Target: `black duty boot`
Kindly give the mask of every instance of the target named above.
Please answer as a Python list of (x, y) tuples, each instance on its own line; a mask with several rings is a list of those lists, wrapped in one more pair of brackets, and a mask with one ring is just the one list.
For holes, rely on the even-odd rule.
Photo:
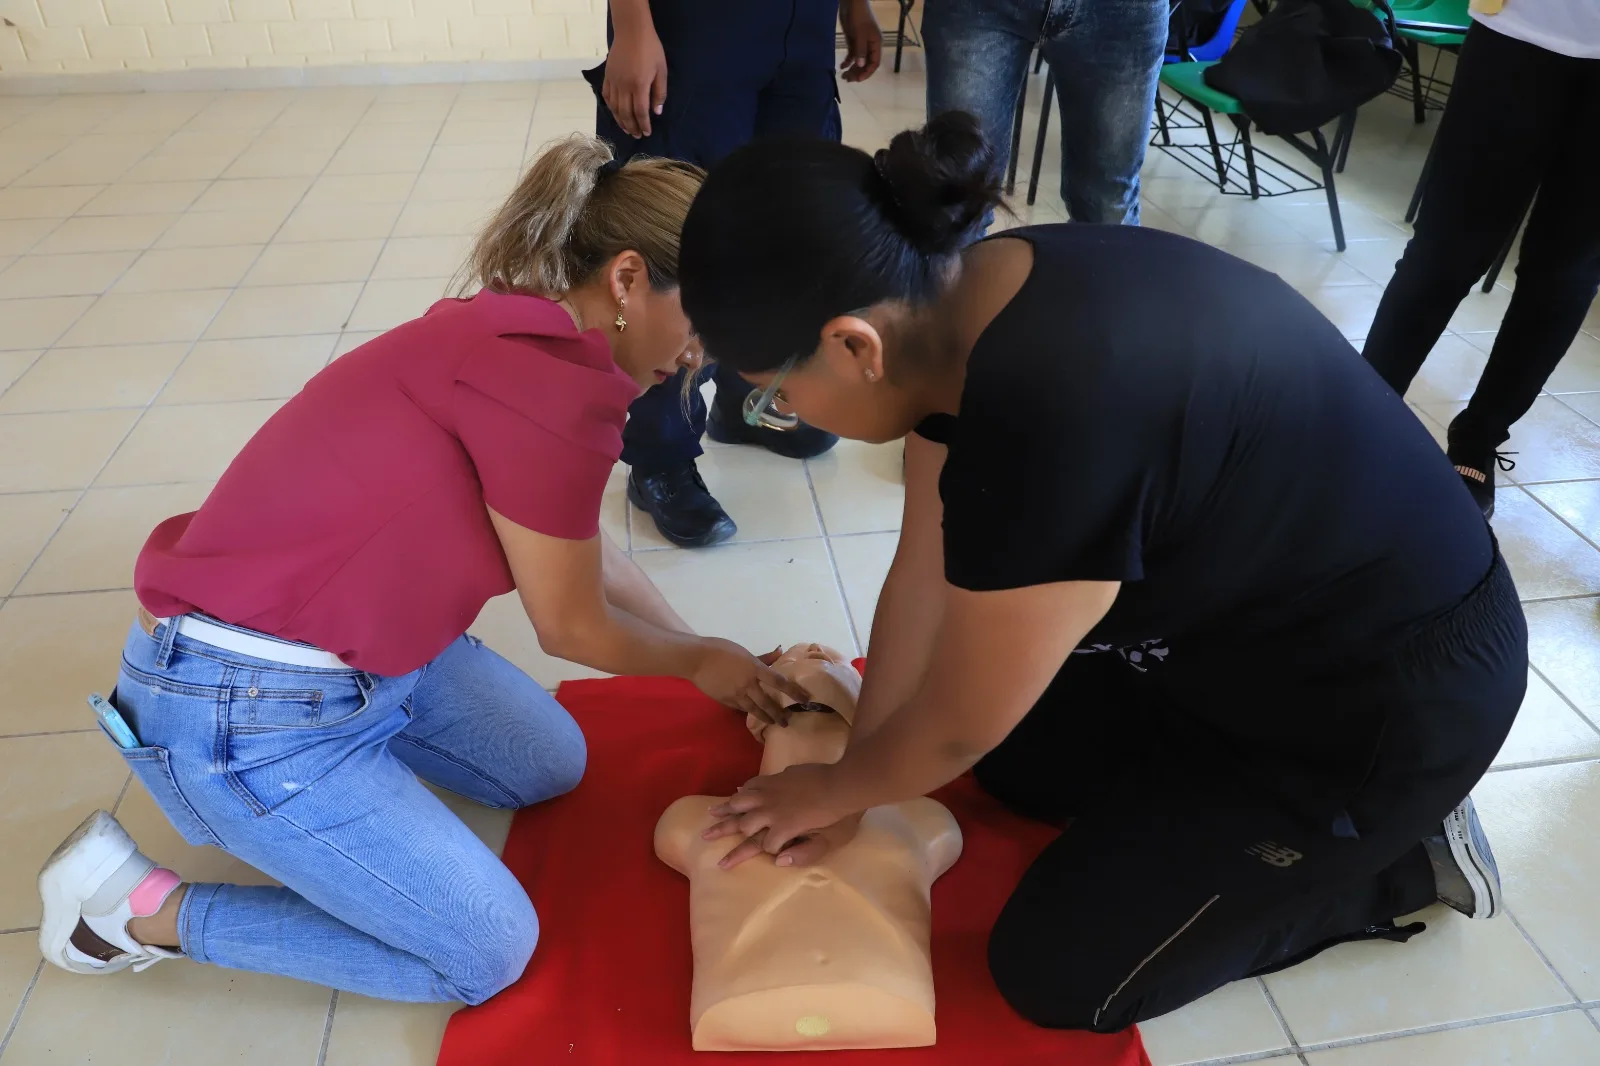
[(776, 454), (793, 459), (808, 459), (825, 453), (837, 444), (838, 436), (801, 422), (791, 429), (776, 429), (764, 425), (751, 427), (743, 419), (743, 396), (735, 396), (726, 401), (722, 399), (721, 387), (709, 408), (705, 432), (711, 439), (720, 443), (758, 445)]
[(630, 470), (627, 497), (637, 507), (650, 515), (662, 536), (679, 547), (705, 547), (728, 539), (736, 533), (737, 526), (707, 489), (693, 461), (661, 471)]
[(1487, 519), (1493, 516), (1495, 505), (1495, 468), (1508, 472), (1514, 469), (1517, 463), (1508, 457), (1517, 453), (1511, 452), (1503, 453), (1490, 446), (1477, 445), (1464, 439), (1456, 433), (1453, 423), (1448, 435), (1447, 456)]

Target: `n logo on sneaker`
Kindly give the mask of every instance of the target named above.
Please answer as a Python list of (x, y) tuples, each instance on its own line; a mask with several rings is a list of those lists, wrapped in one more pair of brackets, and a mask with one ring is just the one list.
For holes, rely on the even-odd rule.
[(1247, 854), (1253, 855), (1270, 865), (1281, 868), (1287, 868), (1304, 857), (1302, 852), (1270, 841), (1263, 841), (1252, 845), (1245, 850)]
[(88, 957), (102, 963), (109, 963), (130, 953), (99, 936), (81, 917), (70, 939), (71, 946)]

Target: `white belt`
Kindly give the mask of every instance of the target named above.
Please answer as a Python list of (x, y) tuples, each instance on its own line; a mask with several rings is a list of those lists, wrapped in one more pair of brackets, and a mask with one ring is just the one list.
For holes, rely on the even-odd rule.
[(175, 625), (178, 634), (193, 640), (250, 657), (287, 665), (343, 671), (350, 671), (351, 667), (333, 654), (308, 645), (291, 643), (217, 624), (191, 614), (176, 618), (154, 619), (158, 624)]

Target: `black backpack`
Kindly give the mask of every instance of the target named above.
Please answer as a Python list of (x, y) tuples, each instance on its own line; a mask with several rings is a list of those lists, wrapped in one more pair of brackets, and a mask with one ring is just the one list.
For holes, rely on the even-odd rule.
[(1204, 72), (1205, 83), (1238, 99), (1246, 115), (1266, 134), (1304, 133), (1326, 124), (1387, 90), (1400, 72), (1403, 57), (1393, 44), (1393, 14), (1387, 0), (1375, 0), (1385, 17), (1357, 7), (1348, 0), (1281, 0), (1258, 22), (1245, 30), (1221, 60)]

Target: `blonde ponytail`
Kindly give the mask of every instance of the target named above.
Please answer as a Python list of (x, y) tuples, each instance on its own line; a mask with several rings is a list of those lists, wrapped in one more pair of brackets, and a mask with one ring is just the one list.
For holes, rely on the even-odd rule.
[(585, 281), (620, 252), (634, 250), (644, 258), (652, 286), (661, 290), (677, 285), (679, 242), (683, 221), (705, 175), (698, 167), (676, 161), (638, 157), (619, 167), (608, 167), (614, 156), (609, 146), (597, 138), (575, 135), (547, 146), (522, 177), (512, 194), (478, 236), (463, 272), (460, 291), (481, 288), (558, 298)]

